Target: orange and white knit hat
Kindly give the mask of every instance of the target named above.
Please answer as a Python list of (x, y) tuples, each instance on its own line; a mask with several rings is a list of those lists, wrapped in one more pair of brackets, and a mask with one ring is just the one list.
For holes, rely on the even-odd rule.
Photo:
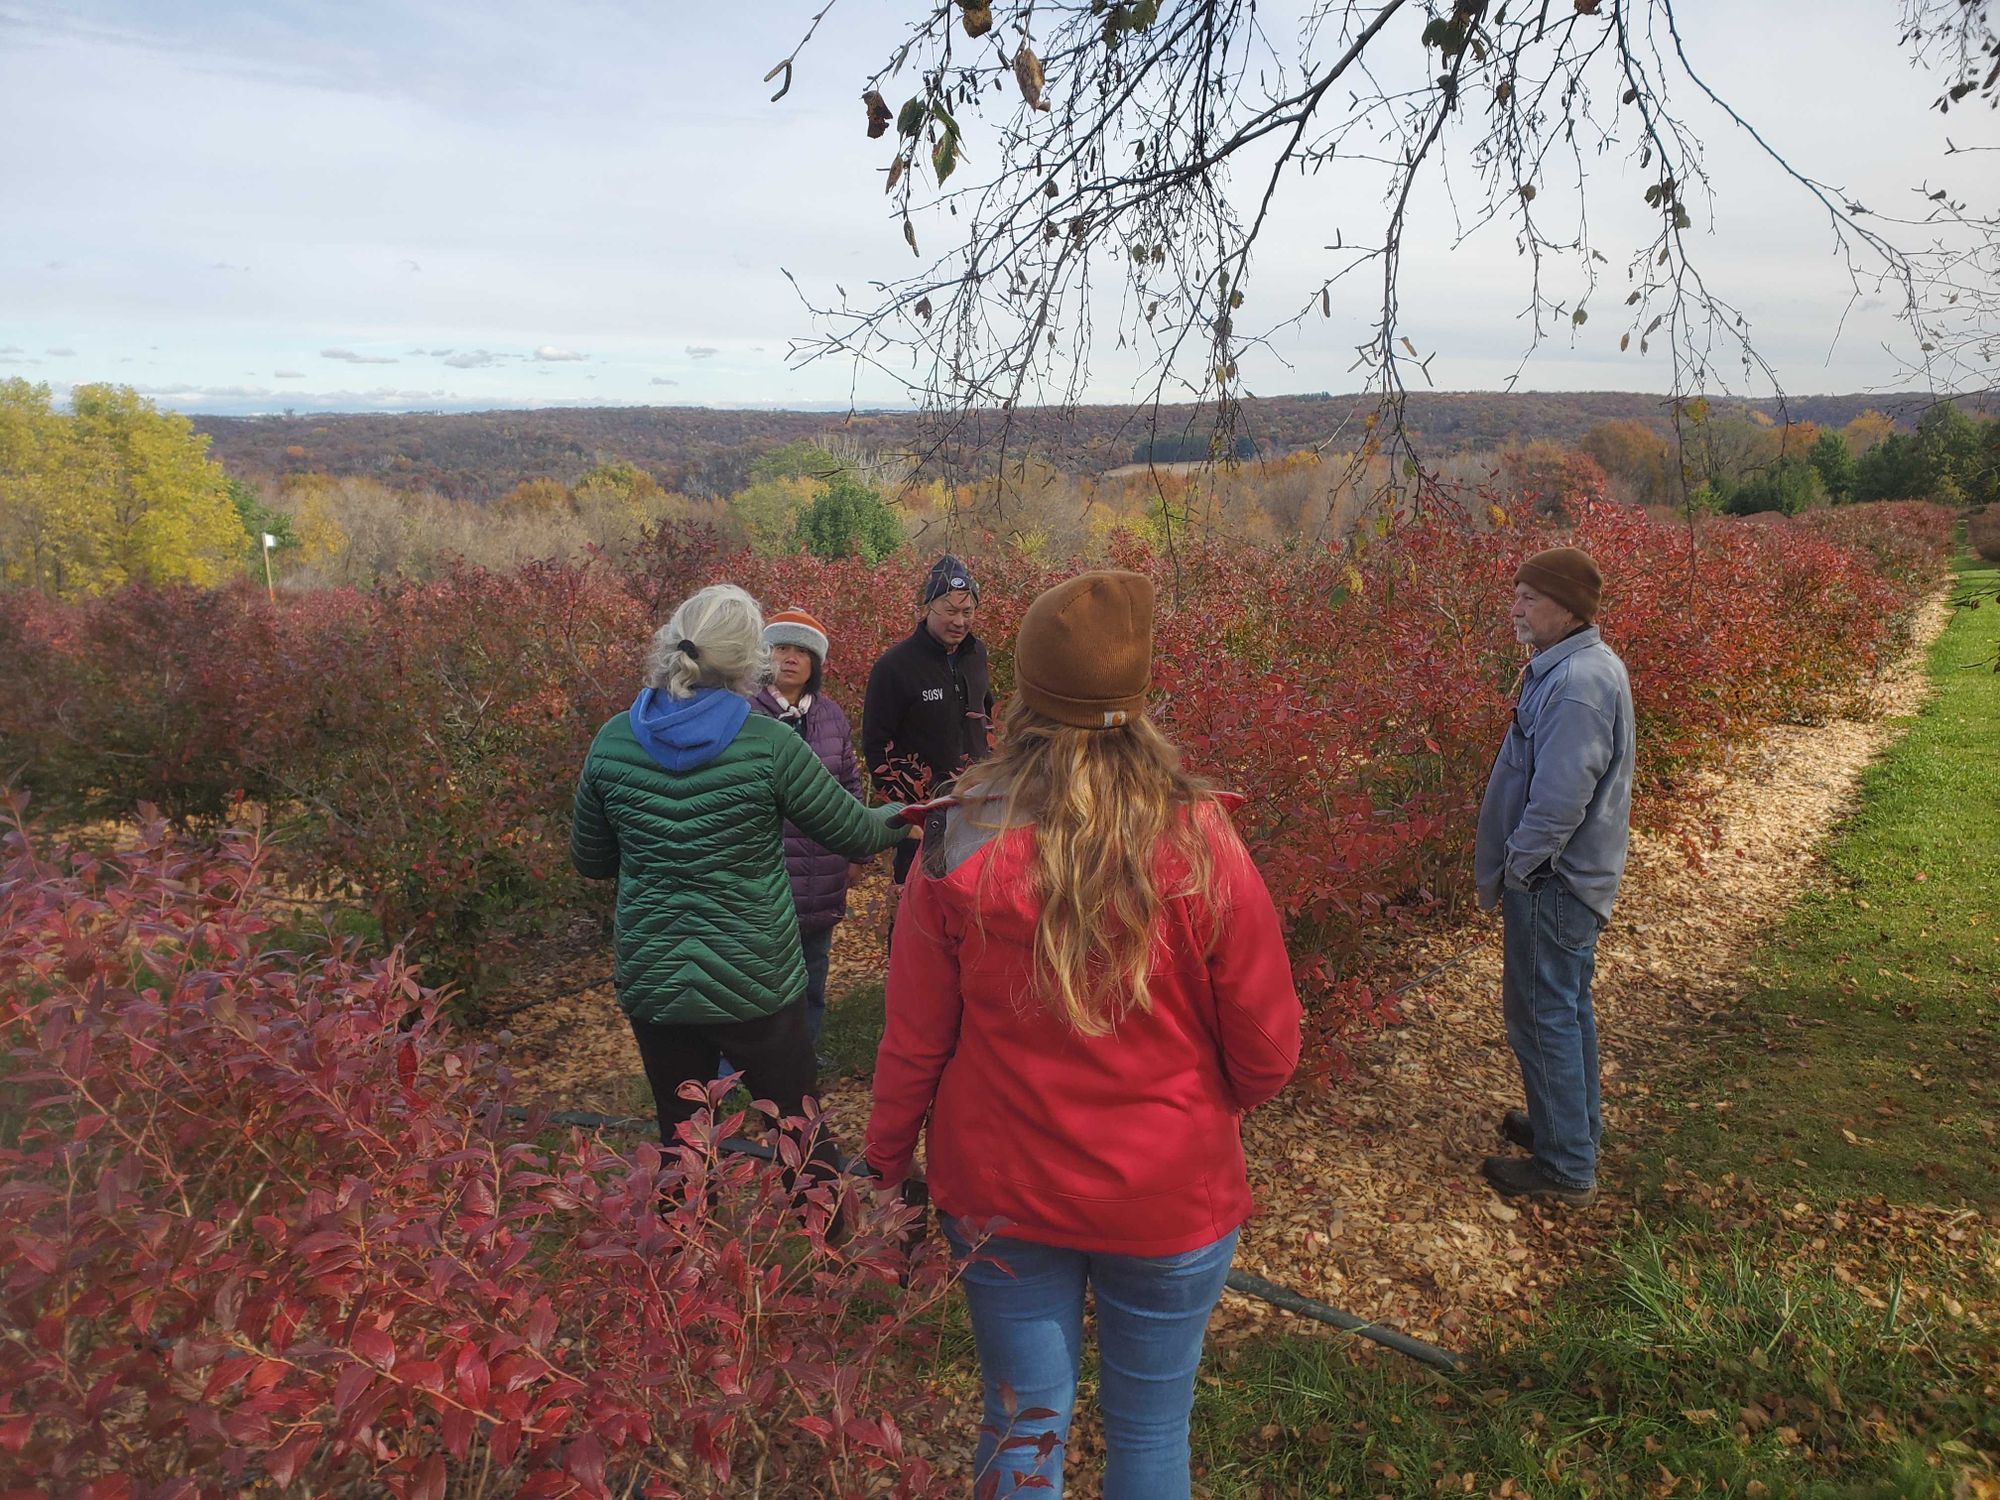
[(766, 646), (789, 644), (808, 650), (824, 665), (830, 644), (825, 629), (815, 617), (802, 609), (792, 608), (767, 616), (763, 637)]

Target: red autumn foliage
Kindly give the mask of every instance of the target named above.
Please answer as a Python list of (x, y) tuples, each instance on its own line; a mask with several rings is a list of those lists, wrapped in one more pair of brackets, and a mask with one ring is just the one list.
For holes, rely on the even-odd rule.
[(909, 1209), (858, 1204), (851, 1236), (829, 1247), (827, 1188), (795, 1209), (775, 1169), (716, 1147), (741, 1121), (705, 1113), (675, 1150), (618, 1151), (592, 1137), (508, 1123), (506, 1078), (482, 1049), (461, 1044), (398, 956), (362, 963), (348, 950), (309, 963), (272, 947), (264, 847), (255, 833), (225, 832), (216, 849), (194, 850), (150, 818), (129, 847), (110, 857), (35, 848), (12, 806), (0, 858), (0, 1040), (7, 1091), (0, 1132), (0, 1492), (155, 1500), (242, 1495), (685, 1496), (733, 1493), (751, 1471), (770, 1495), (938, 1494), (928, 1466), (905, 1452), (900, 1433), (921, 1400), (911, 1352), (948, 1279), (937, 1257), (902, 1255)]
[[(1638, 819), (1656, 829), (1696, 830), (1688, 776), (1716, 765), (1764, 724), (1838, 714), (1904, 637), (1912, 606), (1940, 581), (1949, 549), (1950, 512), (1926, 505), (1851, 506), (1789, 521), (1665, 524), (1582, 496), (1576, 523), (1559, 531), (1478, 524), (1447, 508), (1338, 548), (1259, 549), (1186, 540), (1158, 553), (1121, 538), (1114, 557), (1159, 581), (1156, 715), (1201, 771), (1252, 799), (1240, 820), (1288, 921), (1294, 956), (1327, 1038), (1386, 1013), (1376, 958), (1402, 924), (1467, 898), (1473, 818), (1520, 658), (1504, 619), (1513, 566), (1526, 550), (1571, 540), (1597, 555), (1608, 579), (1603, 629), (1631, 670), (1640, 718)], [(592, 731), (632, 698), (648, 633), (694, 588), (727, 577), (774, 607), (807, 607), (831, 630), (826, 686), (856, 718), (869, 664), (912, 624), (923, 561), (722, 555), (709, 534), (685, 525), (663, 529), (631, 567), (535, 565), (504, 576), (473, 571), (370, 595), (330, 592), (281, 598), (274, 610), (257, 592), (131, 591), (70, 607), (0, 597), (0, 766), (63, 810), (119, 814), (143, 798), (186, 817), (221, 817), (234, 788), (270, 805), (294, 879), (366, 901), (387, 934), (471, 982), (555, 918), (599, 900), (566, 873), (564, 849), (569, 792)], [(973, 557), (998, 694), (1012, 682), (1008, 646), (1025, 603), (1066, 571), (998, 550)]]

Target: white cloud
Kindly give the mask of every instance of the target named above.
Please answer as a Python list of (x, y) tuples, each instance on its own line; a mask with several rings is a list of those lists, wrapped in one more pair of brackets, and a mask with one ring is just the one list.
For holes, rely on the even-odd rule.
[(500, 356), (483, 349), (478, 349), (455, 354), (447, 354), (443, 361), (448, 367), (464, 369), (488, 368), (499, 362)]
[(304, 372), (292, 370), (278, 370), (273, 373), (273, 379), (300, 379), (305, 378)]
[[(381, 350), (339, 356), (351, 365), (385, 363), (388, 345), (456, 341), (424, 356), (435, 364), (472, 350), (467, 395), (492, 404), (574, 388), (526, 339), (558, 333), (600, 365), (604, 396), (656, 400), (669, 379), (643, 373), (685, 330), (689, 302), (662, 287), (701, 287), (697, 304), (729, 309), (730, 350), (690, 343), (679, 364), (699, 363), (676, 396), (732, 405), (770, 396), (786, 339), (810, 330), (778, 267), (813, 267), (800, 284), (809, 301), (910, 263), (896, 218), (857, 210), (884, 154), (857, 129), (848, 78), (880, 65), (886, 21), (833, 23), (813, 45), (817, 59), (778, 107), (750, 82), (768, 67), (769, 28), (757, 7), (723, 7), (695, 22), (686, 6), (573, 6), (556, 26), (530, 6), (397, 5), (147, 6), (136, 0), (0, 0), (0, 34), (30, 45), (0, 48), (0, 135), (27, 140), (38, 121), (65, 120), (67, 150), (20, 158), (0, 287), (13, 339), (88, 338), (94, 363), (164, 344), (177, 376), (221, 384), (272, 364), (275, 328), (347, 329)], [(1867, 203), (1899, 196), (1943, 142), (1933, 77), (1880, 63), (1895, 34), (1879, 0), (1832, 0), (1801, 33), (1784, 7), (1731, 9), (1700, 0), (1720, 87), (1754, 101), (1803, 166), (1842, 163), (1841, 183)], [(1824, 226), (1773, 189), (1740, 134), (1710, 140), (1728, 234), (1717, 236), (1710, 270), (1718, 291), (1744, 303), (1790, 389), (1851, 389), (1886, 378), (1864, 302), (1830, 362), (1826, 334), (1848, 295), (1837, 262), (1824, 277)], [(1513, 373), (1521, 283), (1503, 224), (1447, 256), (1454, 227), (1435, 178), (1408, 236), (1413, 338), (1444, 353), (1433, 373), (1441, 385), (1491, 386)], [(1266, 232), (1251, 310), (1291, 307), (1325, 275), (1321, 246), (1351, 215), (1332, 177), (1286, 201)], [(1264, 390), (1336, 389), (1368, 317), (1364, 307), (1287, 339), (1254, 379)], [(1662, 361), (1606, 363), (1618, 320), (1596, 315), (1571, 350), (1553, 344), (1525, 373), (1527, 387), (1664, 386)], [(847, 400), (854, 372), (830, 360), (774, 383), (791, 405)], [(1101, 351), (1090, 398), (1119, 400), (1135, 358)], [(183, 173), (126, 149), (170, 120)], [(220, 243), (257, 258), (252, 275), (220, 276), (199, 258)], [(685, 57), (686, 88), (663, 92), (650, 85), (659, 55)], [(633, 192), (665, 159), (676, 162), (675, 193)], [(901, 386), (869, 376), (857, 394), (864, 404), (901, 399)], [(1625, 228), (1610, 209), (1593, 231), (1618, 260)], [(949, 230), (940, 210), (917, 222), (927, 256)], [(1777, 44), (1794, 64), (1774, 79), (1765, 60)], [(268, 378), (307, 386), (339, 379), (322, 373)], [(1594, 191), (1622, 158), (1593, 160)], [(687, 234), (689, 202), (699, 203), (705, 233)], [(190, 191), (209, 208), (186, 216)], [(704, 150), (680, 150), (699, 128)], [(1779, 241), (1779, 220), (1804, 230)]]
[(197, 411), (277, 399), (324, 410), (391, 408), (412, 403), (428, 404), (454, 398), (445, 390), (381, 388), (302, 393), (252, 385), (206, 385), (199, 382), (133, 387), (139, 394)]
[(240, 265), (229, 263), (225, 261), (216, 261), (208, 269), (225, 272), (248, 272), (251, 268), (246, 265)]
[(333, 348), (320, 351), (322, 358), (356, 364), (385, 364), (399, 362), (394, 357), (365, 355), (341, 348)]
[(13, 345), (9, 345), (4, 347), (0, 347), (0, 356), (4, 356), (22, 354), (26, 352), (22, 347)]
[(675, 379), (660, 377), (653, 377), (650, 383), (655, 386), (663, 386), (672, 387), (677, 386), (681, 383)]
[(534, 358), (539, 361), (556, 362), (585, 361), (591, 357), (586, 353), (562, 349), (551, 345), (544, 345), (535, 349)]
[(75, 357), (77, 350), (67, 347), (51, 347), (44, 350), (46, 355), (53, 357)]
[(270, 397), (279, 393), (264, 387), (236, 385), (232, 386), (201, 386), (184, 384), (134, 386), (134, 390), (138, 395), (174, 401), (210, 399), (235, 400)]

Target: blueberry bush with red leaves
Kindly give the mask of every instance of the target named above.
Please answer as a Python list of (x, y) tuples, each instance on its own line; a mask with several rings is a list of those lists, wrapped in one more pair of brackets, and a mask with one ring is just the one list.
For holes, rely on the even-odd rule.
[(1900, 587), (1920, 591), (1938, 589), (1946, 578), (1957, 514), (1946, 506), (1917, 501), (1886, 501), (1869, 504), (1840, 506), (1807, 511), (1797, 521), (1834, 544), (1869, 558), (1878, 574), (1900, 581)]
[[(1700, 803), (1687, 789), (1764, 725), (1841, 714), (1905, 640), (1914, 608), (1944, 577), (1952, 513), (1922, 504), (1851, 506), (1800, 517), (1670, 524), (1586, 498), (1562, 530), (1444, 507), (1331, 548), (1261, 549), (1182, 538), (1168, 550), (1117, 537), (1111, 560), (1150, 573), (1160, 585), (1155, 714), (1201, 772), (1251, 798), (1238, 820), (1277, 897), (1323, 1042), (1392, 1013), (1382, 957), (1402, 928), (1467, 900), (1473, 818), (1521, 658), (1505, 621), (1513, 567), (1525, 551), (1570, 541), (1595, 553), (1608, 579), (1601, 624), (1631, 671), (1639, 718), (1638, 821), (1700, 840)], [(455, 983), (477, 985), (553, 921), (603, 902), (565, 869), (569, 793), (593, 731), (632, 699), (649, 633), (695, 588), (727, 578), (775, 608), (806, 607), (829, 627), (826, 691), (857, 710), (872, 660), (915, 625), (925, 559), (903, 554), (880, 563), (723, 553), (706, 531), (664, 527), (627, 566), (538, 564), (507, 575), (470, 571), (369, 595), (333, 592), (281, 597), (274, 608), (252, 589), (207, 596), (135, 590), (66, 607), (0, 596), (0, 764), (58, 812), (117, 813), (143, 797), (184, 816), (219, 816), (236, 789), (270, 807), (291, 881), (366, 903), (384, 930)], [(1011, 687), (1010, 641), (1025, 604), (1067, 570), (999, 549), (972, 557), (997, 695)]]
[(818, 1185), (796, 1206), (777, 1168), (717, 1147), (742, 1121), (707, 1109), (671, 1151), (509, 1123), (506, 1079), (483, 1049), (463, 1043), (397, 955), (362, 963), (351, 949), (307, 961), (274, 948), (259, 834), (234, 829), (203, 850), (152, 818), (115, 856), (38, 847), (13, 806), (0, 858), (0, 1492), (107, 1500), (272, 1495), (512, 1496), (933, 1495), (941, 1488), (901, 1437), (922, 1399), (921, 1344), (949, 1277), (941, 1257), (902, 1248), (913, 1210), (870, 1196), (849, 1201), (849, 1233), (829, 1244), (832, 1189)]

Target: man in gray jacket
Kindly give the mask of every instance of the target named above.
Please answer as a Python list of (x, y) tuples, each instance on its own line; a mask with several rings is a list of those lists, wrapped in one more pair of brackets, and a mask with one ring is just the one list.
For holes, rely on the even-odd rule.
[(1598, 934), (1608, 918), (1626, 862), (1633, 765), (1634, 707), (1625, 668), (1594, 626), (1603, 581), (1593, 559), (1576, 548), (1558, 548), (1531, 555), (1517, 570), (1511, 616), (1516, 637), (1534, 653), (1523, 669), (1511, 723), (1491, 773), (1478, 824), (1474, 871), (1482, 909), (1501, 909), (1504, 936), (1503, 1009), (1507, 1034), (1521, 1068), (1528, 1109), (1507, 1111), (1500, 1125), (1503, 1138), (1531, 1154), (1487, 1157), (1481, 1172), (1501, 1195), (1588, 1205), (1595, 1197), (1597, 1148), (1601, 1133), (1598, 1055), (1591, 990)]

